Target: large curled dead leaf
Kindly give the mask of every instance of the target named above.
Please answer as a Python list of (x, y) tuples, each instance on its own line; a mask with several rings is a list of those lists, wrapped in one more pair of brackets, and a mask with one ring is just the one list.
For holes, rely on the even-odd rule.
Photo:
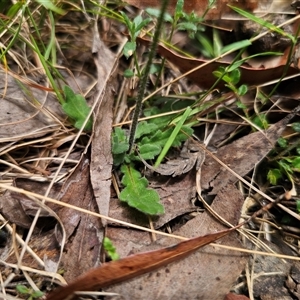
[[(211, 88), (217, 79), (212, 73), (220, 67), (225, 68), (229, 66), (229, 62), (216, 61), (209, 63), (209, 61), (202, 59), (197, 59), (185, 57), (165, 47), (164, 45), (160, 44), (157, 49), (157, 52), (162, 56), (177, 66), (182, 73), (185, 73), (190, 71), (198, 66), (199, 69), (186, 76), (198, 85), (203, 88)], [(285, 66), (286, 61), (283, 61), (280, 65), (270, 68), (265, 68), (263, 65), (259, 68), (253, 68), (244, 65), (240, 66), (241, 76), (239, 84), (246, 84), (250, 86), (260, 85), (266, 82), (281, 78), (284, 73), (286, 67)], [(297, 68), (289, 67), (287, 71), (286, 76), (298, 74), (299, 72)], [(150, 41), (140, 37), (139, 41), (145, 45), (149, 45)], [(224, 83), (220, 82), (218, 86), (219, 88), (224, 87)]]
[[(237, 6), (248, 11), (260, 13), (275, 13), (277, 12), (290, 14), (291, 13), (295, 13), (295, 9), (291, 5), (291, 1), (283, 0), (276, 0), (262, 1), (256, 0), (250, 1), (244, 0), (240, 1), (232, 0), (215, 0), (213, 4), (210, 9), (205, 16), (205, 20), (214, 19), (226, 18), (236, 16), (229, 8), (226, 4)], [(195, 12), (198, 16), (203, 16), (212, 1), (206, 0), (195, 0), (193, 1), (184, 1), (184, 11), (188, 13)], [(158, 0), (126, 0), (127, 3), (137, 7), (141, 9), (145, 9), (151, 7), (160, 8), (162, 2)], [(178, 0), (169, 0), (168, 11), (173, 14)]]
[(147, 252), (134, 255), (115, 261), (103, 264), (101, 267), (91, 270), (67, 286), (58, 289), (49, 295), (45, 300), (62, 300), (67, 297), (69, 298), (75, 292), (81, 290), (81, 291), (94, 290), (114, 284), (119, 283), (142, 274), (155, 270), (172, 262), (180, 259), (186, 256), (200, 248), (212, 242), (225, 236), (234, 230), (233, 229), (229, 229), (223, 231), (191, 239), (169, 247), (154, 251)]

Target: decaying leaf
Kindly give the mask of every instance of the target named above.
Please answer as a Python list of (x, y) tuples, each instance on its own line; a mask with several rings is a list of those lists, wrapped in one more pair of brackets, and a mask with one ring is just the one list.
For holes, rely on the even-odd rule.
[[(146, 274), (127, 282), (113, 286), (105, 291), (119, 293), (122, 300), (133, 300), (146, 299), (151, 300), (160, 299), (164, 300), (195, 299), (205, 299), (218, 300), (223, 299), (238, 276), (243, 269), (247, 260), (247, 256), (229, 250), (211, 247), (201, 249), (187, 257), (150, 274)], [(108, 231), (108, 235), (116, 247), (119, 254), (124, 257), (133, 253), (155, 249), (172, 245), (175, 241), (173, 239), (158, 236), (155, 243), (151, 241), (148, 233), (141, 234), (137, 235), (133, 234), (131, 239), (130, 245), (128, 245), (128, 235), (125, 234), (126, 229), (118, 229), (120, 231), (118, 235), (116, 227), (112, 232)], [(216, 197), (211, 207), (232, 224), (236, 224), (240, 216), (240, 209), (244, 199), (240, 192), (232, 186), (228, 186), (220, 191), (220, 197)], [(216, 232), (225, 228), (222, 224), (207, 212), (203, 212), (172, 233), (186, 237), (190, 237), (200, 236), (212, 231)], [(241, 247), (238, 236), (233, 233), (223, 238), (219, 243), (236, 247)]]
[[(57, 213), (63, 224), (66, 231), (67, 241), (64, 249), (64, 253), (61, 262), (64, 269), (65, 269), (64, 278), (68, 281), (72, 280), (89, 269), (99, 265), (101, 247), (103, 236), (103, 232), (101, 222), (98, 218), (63, 206)], [(90, 181), (89, 170), (89, 159), (83, 158), (81, 162), (65, 184), (62, 194), (61, 201), (69, 204), (89, 210), (93, 212), (98, 212), (97, 205), (93, 196), (93, 192)], [(61, 238), (59, 228), (57, 228), (56, 233), (58, 242), (61, 242)]]
[[(91, 183), (93, 188), (93, 192), (97, 203), (99, 212), (103, 215), (108, 215), (110, 197), (111, 175), (113, 161), (111, 151), (111, 139), (112, 117), (112, 109), (114, 101), (113, 88), (117, 81), (111, 78), (116, 58), (114, 54), (107, 48), (99, 36), (97, 25), (94, 31), (94, 38), (93, 53), (95, 53), (94, 58), (97, 69), (97, 81), (98, 99), (99, 103), (97, 108), (94, 127), (94, 134), (91, 149), (91, 162), (90, 169)], [(102, 224), (106, 226), (106, 221), (102, 219)], [(105, 55), (105, 60), (102, 59)]]
[[(255, 0), (251, 1), (243, 0), (245, 1), (225, 0), (218, 0), (214, 2), (212, 7), (205, 16), (205, 19), (217, 19), (222, 18), (237, 17), (226, 5), (229, 4), (236, 6), (249, 11), (260, 13), (274, 13), (278, 12), (283, 13), (295, 13), (295, 7), (291, 7), (291, 1), (285, 0), (271, 0), (263, 1)], [(209, 5), (213, 1), (205, 0), (196, 0), (192, 1), (184, 1), (184, 11), (188, 13), (195, 12), (199, 16), (203, 15)], [(137, 0), (126, 0), (127, 3), (142, 9), (154, 7), (159, 9), (161, 5), (161, 1), (155, 0), (145, 0), (141, 1)], [(178, 0), (170, 0), (168, 8), (169, 12), (173, 14)]]
[[(24, 195), (8, 190), (0, 198), (0, 211), (3, 216), (9, 221), (16, 224), (22, 228), (29, 228), (32, 222), (32, 217), (34, 217), (38, 209), (42, 208), (36, 203), (29, 198)], [(27, 179), (16, 179), (14, 182), (14, 186), (29, 191), (42, 195), (44, 195), (48, 187), (49, 183), (39, 182)], [(50, 197), (55, 198), (57, 197), (59, 193), (61, 188), (61, 184), (55, 184), (51, 190), (49, 194)], [(40, 216), (43, 217), (49, 217), (50, 215), (46, 210), (42, 209)], [(49, 206), (54, 210), (54, 206), (50, 205)]]
[[(252, 170), (256, 164), (258, 164), (269, 152), (274, 146), (277, 140), (281, 135), (287, 124), (295, 115), (298, 111), (300, 107), (297, 107), (288, 115), (265, 131), (258, 131), (241, 138), (228, 145), (225, 146), (219, 149), (215, 155), (218, 158), (240, 176), (244, 176)], [(201, 186), (203, 193), (208, 192), (209, 195), (215, 195), (219, 192), (221, 188), (225, 186), (229, 183), (234, 183), (238, 180), (233, 174), (219, 164), (213, 157), (206, 155), (206, 159), (201, 170)]]
[(103, 264), (101, 267), (91, 270), (77, 279), (77, 280), (65, 287), (60, 288), (56, 291), (50, 294), (46, 299), (49, 300), (61, 300), (71, 296), (74, 292), (79, 290), (83, 291), (90, 290), (94, 290), (124, 281), (137, 276), (157, 269), (169, 263), (182, 258), (202, 247), (220, 238), (225, 236), (233, 230), (231, 229), (199, 237), (185, 241), (173, 246), (154, 251), (138, 254), (121, 259), (117, 261), (113, 261)]
[[(157, 52), (162, 56), (177, 66), (182, 73), (185, 73), (199, 66), (204, 65), (202, 67), (187, 76), (187, 77), (192, 80), (198, 85), (203, 88), (209, 89), (216, 82), (216, 78), (212, 73), (220, 67), (226, 68), (231, 64), (228, 62), (224, 62), (220, 61), (207, 64), (207, 60), (199, 59), (188, 58), (181, 55), (172, 50), (171, 50), (160, 44), (157, 48)], [(282, 74), (284, 73), (286, 61), (283, 61), (279, 66), (268, 68), (262, 66), (258, 68), (253, 68), (246, 66), (242, 65), (240, 68), (241, 73), (240, 84), (255, 85), (260, 85), (266, 82), (281, 78)], [(293, 75), (298, 73), (298, 69), (293, 67), (289, 67), (287, 71), (286, 76)], [(149, 45), (150, 41), (149, 40), (140, 38), (139, 41), (145, 45)], [(219, 88), (224, 86), (224, 83), (219, 83)]]
[(156, 168), (154, 168), (147, 163), (148, 162), (143, 161), (146, 166), (152, 170), (162, 175), (171, 175), (174, 177), (184, 174), (188, 172), (196, 165), (199, 167), (204, 158), (203, 155), (203, 151), (200, 151), (200, 149), (196, 142), (193, 142), (190, 138), (185, 144), (182, 149), (177, 159), (167, 161), (165, 164), (161, 164)]
[(52, 94), (47, 93), (42, 87), (37, 84), (33, 86), (34, 81), (29, 81), (32, 86), (20, 83), (13, 77), (10, 72), (6, 72), (1, 69), (0, 72), (1, 81), (0, 86), (1, 101), (0, 118), (0, 134), (1, 142), (4, 142), (22, 139), (32, 137), (38, 137), (54, 130), (59, 124), (52, 115), (59, 117), (63, 115), (60, 109), (60, 105)]

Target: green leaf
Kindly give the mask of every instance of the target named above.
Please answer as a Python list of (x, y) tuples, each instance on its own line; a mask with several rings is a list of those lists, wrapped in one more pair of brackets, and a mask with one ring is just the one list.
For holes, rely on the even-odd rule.
[(128, 138), (126, 135), (125, 131), (118, 127), (116, 127), (113, 132), (112, 135), (112, 149), (114, 165), (117, 166), (123, 163), (127, 150), (128, 152), (129, 147)]
[(288, 163), (284, 162), (284, 160), (280, 160), (278, 163), (283, 170), (287, 173), (288, 173), (292, 174), (293, 172), (293, 171)]
[(143, 159), (146, 160), (154, 159), (160, 152), (161, 151), (161, 147), (157, 145), (153, 144), (145, 144), (141, 146), (140, 145), (139, 150), (140, 154)]
[[(80, 129), (85, 121), (86, 117), (87, 117), (91, 110), (83, 96), (79, 94), (75, 94), (71, 88), (65, 85), (64, 89), (65, 99), (65, 103), (62, 104), (62, 108), (63, 110), (70, 119), (74, 121), (74, 126), (78, 129)], [(89, 131), (92, 129), (93, 122), (91, 117), (86, 124), (84, 130)]]
[(270, 169), (267, 175), (267, 178), (269, 182), (273, 185), (276, 185), (278, 180), (282, 178), (282, 174), (280, 170), (278, 169)]
[(39, 298), (43, 296), (45, 294), (41, 291), (37, 290), (38, 291), (35, 291), (30, 295), (34, 298)]
[(160, 164), (170, 148), (175, 140), (184, 123), (189, 116), (192, 111), (193, 110), (189, 107), (187, 107), (187, 108), (179, 121), (176, 125), (174, 129), (169, 137), (167, 141), (163, 147), (162, 151), (156, 161), (154, 165), (154, 167), (156, 167)]
[(49, 0), (35, 0), (42, 5), (47, 9), (57, 13), (58, 14), (63, 15), (67, 13), (62, 9), (58, 7), (53, 4), (53, 1)]
[(116, 252), (116, 248), (114, 246), (112, 242), (108, 237), (104, 237), (103, 241), (103, 245), (104, 249), (112, 260), (116, 260), (120, 259), (120, 257), (118, 253)]
[(298, 213), (300, 213), (300, 200), (296, 200), (296, 208)]
[(268, 123), (267, 118), (265, 114), (260, 114), (256, 116), (255, 116), (253, 120), (253, 123), (259, 127), (263, 129), (267, 129), (269, 124)]
[(193, 31), (195, 32), (197, 31), (197, 27), (194, 23), (188, 22), (180, 22), (182, 23), (178, 23), (177, 28), (179, 30)]
[[(17, 2), (10, 7), (7, 13), (7, 15), (9, 18), (13, 18), (22, 7), (23, 6), (23, 2), (21, 1), (19, 1)], [(8, 5), (7, 3), (6, 5)]]
[(147, 178), (141, 177), (141, 174), (130, 165), (122, 165), (121, 171), (124, 175), (122, 179), (122, 183), (125, 187), (121, 192), (119, 196), (120, 200), (126, 202), (130, 206), (146, 214), (151, 215), (158, 215), (164, 213), (164, 209), (161, 203), (159, 203), (160, 199), (158, 193), (153, 189), (147, 188), (148, 184)]
[(134, 76), (134, 72), (130, 69), (126, 69), (123, 74), (125, 78), (132, 78)]
[[(247, 47), (251, 45), (252, 43), (248, 40), (243, 40), (241, 41), (235, 42), (230, 44), (223, 47), (221, 51), (221, 54), (223, 54), (229, 51), (236, 51)], [(243, 63), (242, 61), (241, 65)]]
[(218, 30), (215, 28), (213, 28), (213, 43), (214, 55), (215, 57), (220, 56), (221, 52), (222, 52), (223, 44), (219, 34), (219, 30)]
[(184, 0), (177, 0), (177, 3), (175, 9), (175, 17), (177, 23), (177, 20), (183, 16), (183, 10)]
[(151, 19), (149, 18), (148, 18), (144, 20), (143, 20), (139, 18), (137, 22), (136, 19), (137, 18), (142, 16), (137, 16), (134, 20), (135, 27), (134, 40), (136, 39), (136, 38), (139, 34), (141, 29), (145, 27), (150, 21), (151, 23)]
[(247, 109), (247, 106), (243, 103), (241, 101), (237, 101), (236, 103), (237, 107), (243, 109)]
[(229, 7), (235, 11), (248, 19), (253, 21), (259, 24), (264, 27), (268, 28), (270, 30), (287, 37), (290, 38), (293, 43), (295, 43), (295, 37), (285, 32), (285, 31), (271, 23), (268, 22), (260, 18), (237, 7), (232, 6), (228, 4)]
[(292, 127), (295, 132), (300, 132), (300, 122), (296, 122), (292, 124)]
[(136, 42), (128, 42), (124, 45), (123, 52), (124, 56), (128, 59), (131, 55), (132, 56), (136, 49)]
[[(207, 57), (212, 58), (214, 57), (214, 51), (213, 46), (210, 40), (205, 35), (201, 34), (197, 34), (196, 37), (203, 49), (201, 49), (202, 54)], [(219, 78), (216, 74), (215, 76), (217, 76)]]
[(152, 123), (149, 124), (149, 123), (145, 121), (142, 121), (138, 124), (137, 129), (135, 134), (135, 138), (138, 139), (143, 136), (148, 134), (151, 133), (155, 132), (158, 128), (158, 126), (156, 124)]
[(16, 289), (19, 293), (24, 294), (28, 294), (30, 291), (26, 286), (18, 284), (17, 286), (16, 284)]
[(286, 139), (285, 139), (281, 137), (279, 138), (278, 138), (277, 142), (280, 147), (282, 148), (286, 148), (288, 144)]
[(126, 14), (124, 12), (120, 12), (120, 13), (122, 16), (129, 32), (131, 37), (132, 38), (134, 37), (131, 35), (135, 33), (131, 31), (133, 31), (133, 24)]
[(248, 89), (247, 85), (244, 84), (242, 85), (238, 88), (238, 95), (241, 96), (245, 95), (247, 93)]
[(296, 171), (300, 171), (300, 157), (296, 157), (292, 162), (292, 166), (295, 170), (296, 168)]
[(231, 83), (234, 85), (236, 85), (240, 80), (241, 73), (239, 69), (235, 69), (231, 72), (230, 73)]
[[(159, 9), (151, 8), (147, 8), (145, 9), (146, 13), (147, 13), (151, 16), (157, 18), (160, 16), (160, 11)], [(166, 13), (164, 15), (164, 21), (168, 22), (173, 23), (173, 19), (170, 14)]]
[(113, 139), (112, 146), (112, 153), (114, 154), (118, 154), (126, 152), (129, 148), (128, 138), (126, 135), (125, 131), (118, 127), (116, 127), (112, 135), (112, 141)]
[(150, 68), (150, 69), (149, 73), (152, 74), (158, 73), (161, 69), (161, 65), (157, 64), (152, 64)]

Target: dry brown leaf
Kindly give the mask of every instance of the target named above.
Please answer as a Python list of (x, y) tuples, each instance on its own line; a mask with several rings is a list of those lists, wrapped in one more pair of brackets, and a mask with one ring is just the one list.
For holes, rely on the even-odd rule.
[(188, 172), (197, 164), (196, 170), (198, 169), (203, 159), (203, 153), (197, 145), (197, 143), (194, 143), (192, 139), (188, 139), (185, 143), (179, 155), (176, 159), (169, 160), (165, 164), (161, 164), (156, 168), (150, 166), (147, 162), (143, 160), (143, 163), (150, 169), (162, 175), (167, 175), (165, 176), (171, 175), (174, 177), (179, 176)]
[[(265, 1), (253, 0), (252, 1), (246, 0), (239, 1), (233, 0), (217, 0), (214, 4), (212, 9), (209, 10), (204, 19), (218, 19), (222, 17), (229, 17), (236, 16), (230, 9), (227, 5), (228, 4), (239, 7), (248, 11), (263, 13), (277, 13), (275, 12), (288, 13), (295, 12), (291, 5), (291, 1), (287, 0), (269, 0)], [(194, 0), (192, 1), (184, 1), (184, 11), (188, 13), (194, 12), (200, 16), (203, 15), (207, 7), (209, 7), (209, 0)], [(137, 7), (143, 9), (150, 7), (160, 8), (162, 2), (158, 0), (126, 0), (127, 3)], [(170, 0), (169, 3), (168, 10), (170, 13), (174, 13), (177, 2), (177, 0)]]
[[(178, 54), (175, 51), (171, 50), (160, 44), (157, 48), (157, 52), (162, 56), (177, 66), (182, 73), (185, 73), (199, 66), (204, 65), (204, 66), (192, 73), (187, 76), (188, 78), (192, 80), (198, 85), (203, 88), (210, 88), (216, 82), (216, 78), (212, 72), (217, 70), (220, 66), (225, 68), (229, 66), (230, 62), (215, 61), (205, 65), (204, 64), (208, 62), (208, 60), (200, 59), (188, 58)], [(281, 62), (279, 66), (270, 68), (266, 68), (262, 66), (259, 68), (254, 68), (248, 67), (243, 65), (239, 68), (241, 72), (241, 76), (239, 84), (256, 85), (260, 85), (266, 82), (281, 78), (282, 74), (284, 73), (286, 60)], [(298, 74), (299, 70), (290, 66), (287, 71), (286, 76)], [(149, 45), (150, 41), (146, 39), (139, 38), (140, 42), (146, 45)], [(224, 83), (220, 82), (218, 86), (220, 88), (224, 87)]]
[[(103, 232), (101, 222), (98, 218), (63, 206), (57, 213), (65, 227), (67, 238), (63, 256), (61, 262), (65, 271), (64, 278), (68, 281), (72, 280), (80, 275), (89, 269), (99, 265), (100, 261), (100, 254), (103, 236)], [(98, 212), (97, 205), (93, 196), (93, 192), (90, 181), (89, 170), (89, 159), (83, 158), (81, 162), (76, 168), (74, 172), (65, 184), (61, 201), (72, 205), (86, 209), (93, 212)], [(61, 242), (60, 232), (58, 226), (57, 235), (58, 242)]]
[(2, 142), (12, 141), (32, 137), (38, 137), (43, 135), (50, 131), (53, 131), (59, 124), (49, 113), (50, 110), (55, 116), (60, 117), (63, 115), (61, 111), (59, 103), (55, 99), (52, 94), (48, 94), (40, 88), (28, 86), (24, 85), (23, 89), (20, 85), (10, 73), (6, 73), (0, 68), (1, 83), (0, 84), (1, 105), (0, 114), (0, 138)]
[(71, 295), (76, 291), (94, 290), (124, 281), (142, 274), (155, 270), (172, 262), (180, 259), (186, 256), (200, 248), (220, 238), (225, 236), (233, 230), (231, 229), (191, 239), (169, 247), (154, 251), (138, 254), (115, 261), (103, 264), (101, 267), (91, 270), (77, 279), (72, 283), (65, 287), (60, 288), (49, 295), (46, 299), (49, 300), (62, 300)]
[[(291, 113), (265, 131), (260, 132), (260, 131), (250, 134), (235, 141), (234, 142), (219, 149), (215, 155), (218, 158), (240, 176), (244, 176), (252, 170), (256, 164), (258, 164), (268, 153), (274, 146), (277, 140), (281, 135), (287, 124), (292, 119), (299, 108), (299, 106)], [(230, 183), (234, 183), (238, 180), (233, 174), (219, 164), (213, 157), (206, 155), (206, 159), (201, 170), (201, 187), (203, 192), (206, 192), (210, 195), (216, 195), (220, 189)]]
[[(94, 133), (91, 148), (91, 163), (90, 167), (91, 181), (95, 198), (98, 206), (99, 212), (103, 215), (107, 216), (109, 211), (111, 176), (113, 161), (111, 151), (111, 139), (112, 117), (112, 109), (114, 101), (113, 89), (116, 82), (113, 79), (109, 80), (114, 68), (116, 56), (108, 49), (100, 38), (97, 27), (94, 33), (94, 41), (93, 50), (95, 63), (97, 67), (98, 82), (97, 87), (100, 98), (96, 115), (94, 127)], [(106, 220), (102, 220), (102, 224), (106, 226)]]
[[(141, 299), (154, 300), (159, 299), (163, 300), (202, 299), (218, 300), (223, 298), (228, 292), (230, 288), (243, 269), (248, 257), (226, 249), (222, 249), (215, 247), (205, 247), (185, 258), (159, 270), (111, 287), (105, 291), (119, 293), (122, 300), (137, 300)], [(172, 239), (158, 236), (156, 243), (152, 243), (148, 233), (140, 234), (134, 233), (129, 243), (128, 237), (125, 233), (126, 229), (121, 230), (116, 228), (111, 233), (108, 229), (108, 236), (113, 242), (122, 257), (140, 251), (147, 251), (147, 249), (156, 249), (160, 247), (165, 247), (175, 242)], [(233, 224), (237, 223), (240, 215), (240, 209), (244, 200), (240, 192), (230, 185), (221, 191), (212, 204), (212, 208), (229, 222)], [(216, 232), (225, 228), (221, 223), (212, 217), (208, 212), (198, 215), (173, 233), (181, 236), (190, 237), (202, 235), (212, 231)], [(233, 233), (223, 238), (219, 243), (237, 247), (241, 246), (237, 235)], [(117, 230), (121, 231), (117, 235)]]
[[(17, 193), (6, 189), (5, 194), (0, 197), (0, 211), (3, 216), (9, 221), (23, 228), (30, 228), (32, 221), (31, 217), (34, 217), (37, 211), (37, 210), (41, 208), (37, 203), (33, 201), (29, 198), (22, 194)], [(20, 179), (22, 178), (14, 180), (14, 186), (29, 191), (42, 195), (44, 195), (48, 187), (49, 183), (39, 182), (27, 179)], [(54, 184), (49, 194), (49, 196), (53, 198), (57, 198), (61, 188), (61, 184)], [(42, 209), (41, 213), (41, 217), (49, 217), (49, 214), (46, 210)], [(53, 209), (58, 206), (48, 205)]]

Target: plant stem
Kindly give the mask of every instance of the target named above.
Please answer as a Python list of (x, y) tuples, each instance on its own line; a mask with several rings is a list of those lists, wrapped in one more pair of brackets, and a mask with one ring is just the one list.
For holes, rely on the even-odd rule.
[(162, 3), (160, 16), (159, 16), (156, 28), (154, 35), (153, 40), (148, 57), (148, 61), (147, 62), (139, 84), (137, 97), (136, 102), (136, 107), (134, 111), (131, 128), (130, 130), (129, 143), (129, 152), (131, 152), (135, 137), (135, 134), (138, 123), (138, 119), (140, 114), (142, 110), (142, 101), (144, 97), (146, 86), (148, 81), (148, 77), (150, 72), (150, 68), (152, 63), (152, 61), (156, 52), (156, 49), (158, 42), (162, 25), (163, 24), (164, 16), (169, 0), (163, 0)]

